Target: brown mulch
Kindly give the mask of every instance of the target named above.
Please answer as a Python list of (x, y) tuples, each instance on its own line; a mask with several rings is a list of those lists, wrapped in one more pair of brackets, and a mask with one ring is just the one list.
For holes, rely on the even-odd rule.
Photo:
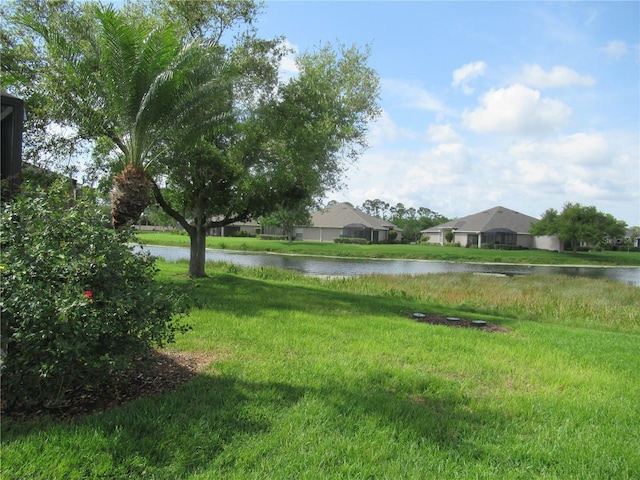
[(27, 419), (47, 415), (62, 419), (69, 419), (114, 407), (138, 398), (171, 392), (190, 380), (207, 367), (213, 360), (212, 354), (179, 352), (155, 351), (150, 357), (138, 362), (135, 367), (127, 374), (117, 378), (102, 387), (71, 392), (68, 396), (66, 401), (49, 408), (42, 406), (25, 408), (15, 407), (10, 410), (3, 410), (1, 415), (13, 418)]
[[(414, 313), (422, 313), (420, 312), (413, 312), (409, 313), (405, 312), (403, 315), (420, 323), (428, 323), (434, 325), (444, 325), (456, 328), (471, 328), (487, 332), (495, 333), (496, 332), (510, 332), (511, 330), (500, 325), (489, 322), (485, 322), (483, 325), (474, 324), (473, 320), (457, 317), (448, 317), (432, 314), (427, 314), (422, 318), (418, 318), (414, 317)], [(447, 318), (457, 318), (457, 320), (451, 320)]]

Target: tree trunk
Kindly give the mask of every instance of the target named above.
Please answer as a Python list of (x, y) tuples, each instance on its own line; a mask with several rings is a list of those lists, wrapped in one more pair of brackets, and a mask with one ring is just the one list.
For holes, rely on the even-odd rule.
[(119, 229), (129, 224), (133, 224), (137, 222), (144, 211), (151, 202), (151, 184), (147, 178), (144, 169), (128, 164), (121, 173), (114, 178), (111, 199), (112, 204), (111, 209), (112, 224), (114, 228)]
[(203, 215), (198, 213), (202, 210), (198, 208), (198, 212), (195, 216), (195, 220), (193, 225), (189, 224), (186, 218), (173, 208), (166, 200), (157, 184), (153, 183), (152, 186), (153, 192), (157, 202), (164, 211), (173, 218), (183, 227), (190, 237), (190, 251), (189, 276), (199, 278), (206, 277), (205, 270), (206, 237), (207, 223), (206, 219)]
[(190, 251), (189, 276), (199, 278), (206, 277), (205, 270), (206, 246), (206, 230), (205, 225), (198, 222), (197, 226), (188, 232), (190, 237)]

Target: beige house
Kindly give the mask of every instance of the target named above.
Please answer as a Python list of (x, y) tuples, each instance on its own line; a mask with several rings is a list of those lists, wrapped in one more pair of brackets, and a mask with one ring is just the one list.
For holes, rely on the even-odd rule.
[(397, 231), (396, 241), (400, 241), (402, 237), (402, 230), (392, 223), (367, 214), (348, 203), (336, 203), (324, 209), (312, 213), (311, 226), (296, 228), (296, 240), (305, 240), (327, 242), (332, 242), (337, 238), (361, 238), (374, 243), (386, 242), (389, 238), (389, 231)]
[[(346, 202), (331, 205), (324, 209), (312, 213), (310, 226), (295, 227), (295, 240), (303, 240), (327, 242), (332, 242), (337, 238), (361, 238), (373, 243), (386, 242), (389, 238), (389, 231), (393, 230), (397, 232), (396, 242), (402, 240), (402, 230), (392, 223), (367, 214)], [(251, 220), (243, 222), (238, 222), (222, 227), (217, 227), (210, 230), (207, 235), (218, 236), (236, 236), (244, 231), (250, 234), (258, 232), (273, 235), (283, 235), (282, 229), (278, 227), (268, 227)]]
[(236, 236), (240, 236), (244, 233), (250, 235), (254, 235), (258, 232), (260, 232), (261, 227), (258, 222), (251, 220), (241, 222), (237, 222), (221, 227), (214, 227), (209, 230), (207, 234), (211, 236), (231, 237)]
[(446, 241), (447, 233), (452, 232), (454, 241), (465, 247), (477, 246), (479, 248), (489, 245), (493, 247), (500, 245), (519, 246), (524, 248), (562, 251), (562, 243), (554, 236), (534, 236), (529, 233), (531, 226), (540, 220), (533, 217), (499, 206), (490, 209), (441, 224), (421, 231), (422, 238), (427, 239), (426, 243), (443, 245)]

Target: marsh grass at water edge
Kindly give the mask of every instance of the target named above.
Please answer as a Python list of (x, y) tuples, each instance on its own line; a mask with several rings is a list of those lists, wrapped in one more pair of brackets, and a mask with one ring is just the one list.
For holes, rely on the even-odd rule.
[[(244, 269), (230, 264), (207, 264), (208, 278), (192, 280), (185, 276), (186, 264), (160, 263), (160, 280), (180, 287), (196, 306), (188, 319), (194, 328), (170, 348), (186, 352), (210, 352), (214, 360), (205, 372), (173, 393), (140, 400), (69, 422), (46, 418), (27, 422), (5, 419), (2, 423), (2, 478), (237, 478), (417, 478), (640, 478), (640, 419), (637, 414), (640, 325), (638, 288), (601, 280), (535, 277), (499, 278), (468, 275), (431, 275), (420, 277), (372, 277), (332, 280), (305, 277), (294, 272), (265, 268)], [(511, 329), (506, 334), (417, 323), (403, 314), (414, 310), (491, 321)], [(611, 312), (622, 312), (614, 322)]]

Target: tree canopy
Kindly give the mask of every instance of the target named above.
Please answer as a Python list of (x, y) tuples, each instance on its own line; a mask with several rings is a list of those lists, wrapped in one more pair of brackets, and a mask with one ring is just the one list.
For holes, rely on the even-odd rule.
[[(38, 2), (26, 2), (12, 18), (13, 23), (27, 28), (34, 40), (29, 43), (35, 64), (28, 96), (40, 96), (46, 108), (45, 121), (72, 126), (78, 137), (93, 141), (96, 169), (103, 168), (113, 180), (114, 226), (132, 221), (142, 213), (150, 189), (156, 202), (189, 233), (191, 240), (190, 275), (204, 276), (204, 241), (208, 228), (314, 204), (329, 189), (340, 188), (344, 170), (366, 147), (367, 123), (378, 115), (378, 75), (367, 65), (369, 48), (322, 45), (297, 57), (298, 74), (289, 80), (280, 80), (277, 67), (287, 51), (281, 38), (260, 40), (251, 27), (260, 8), (251, 0), (181, 2), (166, 0), (152, 4), (131, 3), (118, 10), (89, 3), (78, 6), (63, 1), (45, 8)], [(117, 202), (129, 202), (137, 194), (128, 216), (116, 217)], [(12, 52), (19, 57), (22, 51), (12, 47)]]
[(605, 243), (610, 239), (624, 237), (627, 223), (615, 219), (612, 215), (601, 212), (594, 206), (584, 206), (578, 203), (567, 202), (560, 213), (552, 208), (546, 210), (543, 214), (541, 220), (533, 225), (531, 231), (532, 235), (557, 235), (559, 239), (570, 244), (573, 251), (576, 252), (581, 243), (597, 244), (601, 242)]

